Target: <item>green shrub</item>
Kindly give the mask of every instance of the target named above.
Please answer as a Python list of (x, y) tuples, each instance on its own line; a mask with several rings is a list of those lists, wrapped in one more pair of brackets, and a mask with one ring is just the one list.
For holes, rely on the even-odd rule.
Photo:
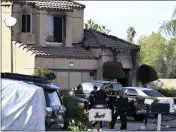
[(165, 89), (161, 88), (157, 90), (157, 91), (167, 97), (176, 97), (176, 89), (172, 88), (171, 89), (167, 88), (163, 88)]
[(54, 80), (56, 77), (55, 73), (51, 70), (47, 68), (36, 68), (34, 72), (35, 77), (36, 76), (45, 77), (46, 78), (50, 81)]
[(69, 94), (69, 90), (61, 90), (60, 92), (63, 102), (63, 103), (67, 110), (66, 113), (69, 125), (70, 126), (68, 126), (71, 131), (87, 131), (89, 127), (90, 128), (91, 128), (91, 124), (88, 119), (88, 116), (87, 115), (83, 113), (83, 109), (78, 106), (78, 102), (74, 99), (74, 96), (72, 96)]
[(143, 64), (143, 65), (140, 66), (137, 71), (137, 78), (142, 84), (143, 85), (156, 80), (158, 79), (157, 73), (154, 68), (148, 65)]

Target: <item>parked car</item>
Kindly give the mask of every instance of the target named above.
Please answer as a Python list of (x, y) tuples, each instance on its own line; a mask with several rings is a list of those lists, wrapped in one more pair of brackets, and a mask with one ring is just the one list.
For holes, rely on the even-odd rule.
[[(65, 114), (66, 110), (62, 103), (59, 92), (60, 87), (57, 86), (50, 82), (44, 78), (40, 78), (40, 77), (26, 75), (20, 74), (5, 73), (1, 73), (2, 82), (6, 80), (8, 80), (11, 82), (23, 82), (23, 85), (30, 85), (33, 87), (37, 86), (38, 87), (42, 88), (44, 93), (46, 105), (46, 109), (45, 126), (46, 130), (48, 130), (54, 128), (63, 128), (65, 123)], [(22, 92), (21, 94), (23, 94)], [(13, 109), (12, 107), (11, 109)]]
[[(83, 91), (85, 94), (89, 94), (93, 89), (94, 86), (97, 86), (98, 87), (98, 91), (102, 85), (109, 86), (109, 85), (113, 85), (113, 87), (114, 91), (118, 91), (123, 89), (123, 86), (119, 83), (118, 82), (104, 81), (92, 80), (94, 81), (85, 81), (78, 85), (81, 85), (83, 89)], [(77, 89), (75, 88), (74, 88), (73, 91)]]
[[(174, 112), (174, 99), (172, 98), (164, 97), (163, 95), (156, 91), (152, 89), (148, 88), (132, 87), (124, 87), (123, 89), (127, 94), (127, 95), (131, 97), (129, 97), (129, 106), (127, 114), (134, 117), (133, 118), (137, 121), (141, 121), (144, 120), (146, 112), (146, 106), (147, 106), (144, 102), (146, 98), (151, 100), (152, 101), (162, 103), (169, 103), (170, 105), (170, 112)], [(149, 110), (150, 114), (152, 114), (154, 113), (151, 113)]]

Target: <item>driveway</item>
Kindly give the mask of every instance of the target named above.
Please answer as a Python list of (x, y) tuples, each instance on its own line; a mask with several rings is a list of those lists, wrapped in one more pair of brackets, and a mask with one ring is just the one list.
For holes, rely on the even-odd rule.
[[(144, 121), (140, 122), (138, 122), (134, 121), (134, 119), (130, 117), (127, 117), (128, 123), (128, 125), (127, 123), (128, 127), (127, 130), (130, 131), (147, 131), (145, 130), (151, 131), (149, 130), (154, 131), (158, 130), (157, 129), (157, 124), (156, 126), (157, 120), (157, 118), (155, 117), (151, 117), (153, 116), (149, 117), (147, 127), (146, 125), (146, 129), (143, 129), (145, 128), (141, 126), (144, 126)], [(162, 123), (161, 130), (164, 131), (176, 131), (176, 115), (164, 115), (166, 116), (162, 116), (162, 121), (161, 125)], [(118, 120), (115, 126), (115, 129), (111, 129), (105, 128), (101, 129), (104, 131), (120, 131), (120, 124), (119, 120)]]

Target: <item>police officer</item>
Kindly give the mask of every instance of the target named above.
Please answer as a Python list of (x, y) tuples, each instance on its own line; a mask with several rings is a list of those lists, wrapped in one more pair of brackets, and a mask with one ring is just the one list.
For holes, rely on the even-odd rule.
[(111, 126), (110, 129), (114, 129), (115, 123), (117, 119), (117, 118), (120, 114), (120, 118), (121, 124), (120, 130), (125, 130), (127, 129), (127, 125), (126, 114), (128, 106), (128, 99), (126, 95), (125, 97), (125, 93), (122, 91), (120, 91), (119, 95), (119, 99), (118, 97), (115, 104), (116, 106), (116, 111), (111, 122)]
[[(95, 94), (95, 105), (102, 105), (106, 106), (107, 100), (108, 102), (107, 93), (105, 92), (105, 88), (103, 84), (100, 88), (100, 90), (98, 90)], [(102, 127), (102, 122), (100, 122), (100, 127)]]
[(75, 90), (75, 96), (76, 96), (80, 97), (85, 98), (85, 96), (83, 90), (82, 85), (78, 85), (77, 90)]
[(89, 99), (90, 101), (90, 108), (92, 108), (95, 104), (95, 94), (97, 91), (98, 87), (96, 86), (94, 86), (93, 89), (93, 91), (91, 91)]
[(105, 91), (104, 85), (102, 85), (99, 90), (95, 93), (95, 104), (98, 105), (96, 104), (106, 105), (106, 103), (108, 100), (107, 93)]
[(115, 96), (116, 94), (114, 90), (113, 89), (113, 85), (110, 85), (109, 87), (109, 91), (107, 93), (108, 99), (109, 97), (108, 104), (108, 108), (111, 109), (112, 113), (112, 117), (113, 117), (114, 111), (114, 105), (117, 97)]

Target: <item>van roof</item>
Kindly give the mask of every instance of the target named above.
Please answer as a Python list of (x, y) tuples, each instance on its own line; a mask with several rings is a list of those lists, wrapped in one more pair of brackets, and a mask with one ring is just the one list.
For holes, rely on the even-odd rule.
[(108, 81), (96, 80), (88, 80), (90, 81), (85, 81), (81, 83), (88, 82), (89, 82), (92, 83), (90, 82), (95, 83), (120, 83), (118, 82), (114, 82)]

